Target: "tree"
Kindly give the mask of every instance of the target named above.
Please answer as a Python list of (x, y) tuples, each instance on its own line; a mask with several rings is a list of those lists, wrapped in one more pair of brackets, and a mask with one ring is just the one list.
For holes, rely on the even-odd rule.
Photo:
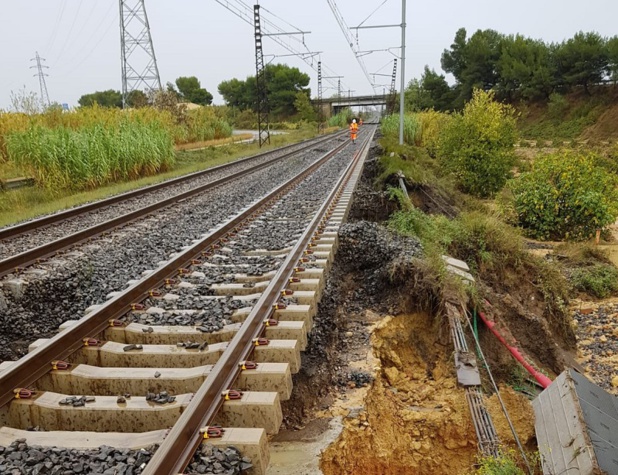
[(211, 105), (213, 97), (206, 89), (201, 87), (200, 81), (194, 76), (189, 77), (178, 77), (175, 82), (179, 93), (182, 99), (186, 101), (201, 105)]
[(294, 105), (301, 119), (308, 122), (315, 122), (317, 119), (317, 115), (316, 111), (311, 103), (309, 96), (306, 92), (297, 92), (295, 101)]
[[(297, 110), (294, 105), (298, 92), (311, 93), (307, 87), (310, 79), (308, 75), (295, 68), (279, 64), (265, 66), (266, 87), (271, 111), (276, 116), (282, 118), (289, 117), (295, 114)], [(249, 76), (243, 81), (235, 78), (219, 84), (218, 91), (223, 97), (227, 105), (244, 109), (250, 108), (256, 110), (257, 92), (256, 80), (254, 76)]]
[(516, 124), (514, 108), (494, 101), (494, 91), (486, 92), (478, 89), (474, 91), (472, 100), (466, 104), (462, 114), (455, 114), (445, 127), (441, 135), (439, 145), (439, 159), (444, 169), (454, 174), (463, 190), (481, 197), (487, 197), (493, 195), (503, 187), (509, 177), (515, 160), (514, 145), (516, 138)]
[(531, 236), (543, 239), (569, 239), (580, 240), (593, 237), (597, 229), (602, 229), (613, 223), (618, 215), (618, 196), (616, 175), (609, 173), (599, 166), (599, 158), (591, 154), (572, 150), (554, 153), (536, 160), (531, 171), (523, 173), (509, 185), (512, 193), (511, 206), (515, 212), (517, 223), (528, 231)]
[(234, 78), (230, 80), (221, 82), (218, 87), (218, 91), (222, 96), (227, 105), (229, 106), (238, 108), (242, 110), (247, 109), (255, 109), (256, 95), (255, 77), (249, 77), (244, 81)]
[(269, 103), (271, 110), (275, 116), (287, 117), (295, 113), (294, 103), (297, 92), (303, 92), (309, 95), (310, 91), (307, 87), (310, 81), (310, 77), (296, 68), (281, 64), (267, 65), (265, 70), (267, 89), (269, 96)]
[(500, 45), (503, 35), (493, 30), (478, 30), (466, 41), (466, 30), (462, 28), (457, 32), (450, 50), (444, 50), (441, 61), (442, 67), (446, 72), (454, 75), (459, 85), (459, 95), (455, 103), (458, 108), (471, 98), (473, 90), (477, 88), (488, 90), (494, 87), (498, 81), (497, 65), (500, 55)]
[(463, 72), (465, 68), (465, 53), (467, 32), (465, 28), (460, 28), (456, 33), (455, 37), (450, 50), (445, 49), (442, 54), (441, 61), (442, 68), (445, 72), (453, 74), (453, 75), (458, 82), (462, 82), (463, 78)]
[(437, 74), (434, 70), (430, 70), (426, 65), (420, 81), (415, 79), (411, 80), (406, 89), (405, 97), (406, 105), (409, 110), (419, 110), (434, 109), (438, 111), (447, 111), (453, 109), (454, 92), (447, 82), (444, 76)]
[(583, 86), (586, 93), (590, 95), (590, 85), (600, 82), (604, 77), (609, 65), (608, 53), (605, 39), (595, 32), (587, 33), (579, 32), (572, 38), (554, 47), (554, 53), (557, 70), (557, 77), (562, 78), (565, 86), (570, 87), (578, 85)]
[(143, 91), (139, 90), (132, 90), (127, 96), (127, 104), (129, 107), (136, 108), (144, 107), (148, 105), (148, 97)]
[(615, 85), (618, 80), (618, 36), (615, 36), (607, 40), (608, 67), (608, 73), (614, 84)]
[(118, 91), (110, 89), (105, 91), (97, 91), (93, 93), (84, 95), (81, 96), (78, 101), (79, 105), (83, 107), (95, 105), (95, 103), (103, 107), (115, 107), (122, 108), (122, 94)]
[(512, 36), (503, 37), (500, 48), (500, 57), (498, 61), (498, 83), (496, 87), (499, 97), (512, 101), (523, 98), (529, 100), (548, 98), (553, 90), (555, 82), (555, 70), (551, 60), (549, 47), (542, 41), (526, 38), (520, 35)]

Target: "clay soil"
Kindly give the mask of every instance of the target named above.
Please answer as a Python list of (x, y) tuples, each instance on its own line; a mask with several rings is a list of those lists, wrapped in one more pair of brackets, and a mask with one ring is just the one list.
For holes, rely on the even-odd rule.
[[(380, 475), (413, 474), (470, 474), (476, 462), (478, 452), (475, 434), (463, 389), (458, 387), (450, 354), (451, 348), (438, 343), (435, 319), (425, 313), (384, 318), (376, 327), (371, 338), (373, 352), (380, 362), (375, 381), (366, 394), (364, 409), (355, 417), (345, 419), (343, 433), (323, 454), (321, 464), (322, 472), (327, 475), (342, 475), (362, 473)], [(509, 389), (502, 389), (502, 397), (510, 413), (515, 414), (514, 423), (520, 439), (529, 446), (534, 446), (534, 431), (532, 410), (527, 399)], [(507, 446), (514, 445), (514, 441), (495, 395), (487, 404), (501, 439)]]

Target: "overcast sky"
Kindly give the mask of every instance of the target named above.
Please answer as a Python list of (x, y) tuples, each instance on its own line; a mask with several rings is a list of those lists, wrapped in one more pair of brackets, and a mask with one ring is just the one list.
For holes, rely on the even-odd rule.
[[(82, 94), (100, 90), (121, 88), (119, 17), (118, 0), (1, 0), (0, 5), (0, 109), (10, 107), (10, 92), (23, 88), (39, 92), (39, 85), (30, 60), (37, 50), (46, 60), (47, 84), (50, 100), (75, 105)], [(440, 56), (443, 49), (449, 47), (458, 28), (464, 27), (471, 33), (478, 29), (492, 28), (506, 34), (519, 33), (548, 41), (560, 41), (579, 31), (596, 31), (605, 36), (617, 35), (618, 0), (529, 0), (510, 1), (490, 0), (407, 1), (407, 48), (406, 81), (421, 74), (425, 64), (440, 71)], [(215, 98), (215, 103), (223, 103), (216, 87), (221, 81), (235, 77), (242, 78), (255, 73), (253, 28), (213, 0), (147, 0), (146, 5), (162, 82), (173, 81), (176, 77), (196, 75)], [(326, 75), (343, 75), (344, 88), (371, 94), (372, 89), (350, 49), (326, 0), (261, 0), (260, 4), (277, 16), (263, 14), (288, 30), (292, 29), (283, 20), (302, 30), (311, 31), (305, 38), (307, 49), (319, 52)], [(382, 49), (399, 46), (400, 28), (359, 30), (358, 42), (362, 50)], [(368, 17), (385, 0), (337, 0), (337, 4), (347, 24), (355, 27)], [(401, 0), (387, 0), (365, 24), (398, 24), (401, 20)], [(393, 56), (388, 52), (377, 52), (363, 57), (369, 73), (391, 74)], [(311, 76), (311, 88), (316, 91), (316, 73), (300, 59), (286, 57), (273, 60), (296, 66)], [(265, 54), (286, 54), (285, 50), (267, 37), (264, 41)], [(299, 48), (298, 37), (282, 39)], [(227, 0), (232, 5), (242, 1), (252, 6), (253, 0)], [(376, 75), (377, 82), (389, 84), (389, 78)], [(332, 89), (323, 93), (328, 97), (337, 91)]]

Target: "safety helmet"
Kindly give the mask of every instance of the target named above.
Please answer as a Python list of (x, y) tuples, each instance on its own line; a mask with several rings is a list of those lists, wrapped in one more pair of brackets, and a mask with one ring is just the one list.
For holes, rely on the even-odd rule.
[(356, 119), (353, 119), (352, 123), (356, 123)]

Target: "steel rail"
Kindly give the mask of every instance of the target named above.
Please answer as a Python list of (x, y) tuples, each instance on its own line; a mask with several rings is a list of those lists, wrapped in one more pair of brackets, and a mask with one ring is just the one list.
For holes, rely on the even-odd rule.
[(195, 394), (193, 398), (152, 458), (144, 470), (143, 475), (174, 475), (183, 472), (203, 439), (201, 429), (211, 423), (223, 402), (222, 392), (230, 388), (240, 372), (240, 363), (249, 357), (254, 347), (254, 339), (259, 337), (264, 330), (264, 322), (274, 312), (273, 305), (277, 303), (297, 263), (319, 226), (323, 221), (332, 203), (338, 198), (368, 146), (375, 131), (375, 126), (353, 159), (341, 176), (326, 199), (254, 306), (239, 330), (218, 360), (209, 376)]
[[(257, 165), (251, 168), (233, 173), (229, 175), (149, 205), (58, 239), (7, 258), (0, 261), (0, 278), (8, 274), (29, 266), (50, 257), (67, 248), (89, 239), (93, 238), (145, 216), (153, 212), (195, 195), (222, 185), (265, 168), (275, 163), (313, 147), (315, 142), (299, 150), (295, 150)], [(334, 139), (338, 135), (332, 135), (326, 141)]]
[(136, 197), (171, 186), (235, 166), (235, 165), (253, 161), (278, 151), (283, 151), (299, 145), (306, 144), (306, 146), (295, 152), (299, 152), (317, 144), (325, 142), (337, 136), (337, 132), (317, 139), (313, 138), (264, 152), (203, 170), (195, 172), (148, 186), (120, 194), (101, 200), (79, 206), (57, 213), (49, 215), (2, 229), (0, 229), (0, 241), (12, 237), (60, 222), (70, 218)]
[(83, 340), (99, 334), (108, 326), (110, 321), (123, 315), (131, 309), (132, 305), (146, 299), (150, 291), (164, 285), (165, 280), (178, 274), (180, 269), (191, 264), (192, 259), (209, 249), (228, 233), (233, 231), (246, 221), (250, 221), (255, 214), (273, 200), (278, 199), (285, 191), (299, 183), (350, 143), (346, 141), (325, 154), (300, 173), (270, 192), (255, 203), (221, 225), (207, 236), (200, 240), (184, 251), (171, 259), (148, 275), (82, 318), (75, 324), (55, 336), (32, 352), (24, 356), (0, 374), (0, 407), (13, 400), (16, 389), (30, 386), (39, 378), (50, 370), (52, 361), (63, 359), (83, 346)]

